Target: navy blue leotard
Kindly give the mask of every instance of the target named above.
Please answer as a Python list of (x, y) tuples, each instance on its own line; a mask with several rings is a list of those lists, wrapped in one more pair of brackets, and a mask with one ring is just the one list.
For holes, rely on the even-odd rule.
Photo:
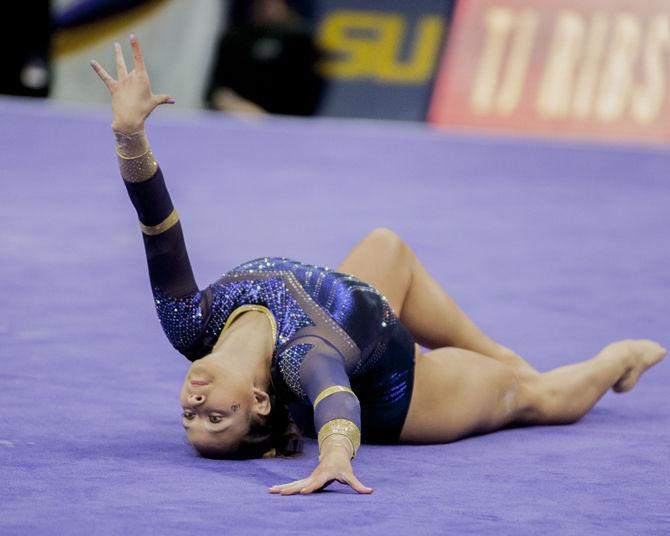
[[(156, 235), (143, 234), (155, 304), (161, 324), (171, 344), (192, 362), (211, 353), (227, 321), (239, 307), (252, 304), (268, 308), (277, 324), (277, 336), (272, 359), (272, 379), (279, 396), (289, 407), (293, 416), (307, 435), (313, 436), (323, 423), (336, 418), (350, 419), (360, 427), (363, 441), (383, 443), (398, 441), (411, 399), (414, 370), (414, 342), (409, 332), (399, 321), (384, 296), (371, 286), (352, 276), (321, 267), (279, 257), (260, 258), (235, 267), (203, 290), (197, 287), (188, 258), (180, 223)], [(163, 222), (174, 209), (159, 167), (148, 181), (125, 184), (141, 221), (147, 227)], [(314, 415), (311, 404), (319, 393), (331, 385), (350, 386), (359, 400), (345, 392), (331, 395), (320, 402)]]

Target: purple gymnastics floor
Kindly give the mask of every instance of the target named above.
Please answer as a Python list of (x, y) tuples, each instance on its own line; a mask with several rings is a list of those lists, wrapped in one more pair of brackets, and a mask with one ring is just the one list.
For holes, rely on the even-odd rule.
[[(304, 456), (292, 460), (214, 461), (198, 458), (187, 444), (179, 423), (178, 389), (188, 363), (165, 340), (153, 310), (139, 228), (116, 168), (108, 110), (0, 99), (0, 282), (0, 534), (437, 534), (494, 531), (501, 534), (655, 534), (670, 533), (670, 368), (667, 361), (649, 371), (630, 394), (607, 394), (590, 414), (575, 425), (511, 429), (446, 445), (412, 446), (363, 446), (354, 464), (359, 478), (376, 492), (360, 497), (337, 483), (313, 496), (285, 497), (267, 494), (266, 487), (306, 476), (315, 465), (316, 445), (308, 439)], [(281, 255), (335, 267), (354, 243), (375, 226), (391, 227), (410, 243), (428, 268), (483, 329), (543, 370), (592, 356), (608, 342), (625, 338), (651, 338), (670, 345), (670, 151), (514, 141), (449, 135), (414, 125), (328, 121), (277, 120), (254, 122), (161, 109), (151, 118), (148, 131), (181, 217), (198, 281), (203, 287), (232, 265), (263, 255)]]

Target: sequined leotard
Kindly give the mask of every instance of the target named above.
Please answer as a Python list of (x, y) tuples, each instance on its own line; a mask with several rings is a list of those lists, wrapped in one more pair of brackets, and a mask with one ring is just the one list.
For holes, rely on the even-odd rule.
[[(193, 361), (210, 353), (228, 320), (242, 307), (251, 304), (267, 308), (276, 321), (277, 335), (272, 361), (273, 384), (284, 402), (291, 405), (293, 415), (308, 436), (330, 419), (346, 418), (360, 425), (363, 440), (369, 442), (392, 442), (398, 440), (411, 398), (414, 366), (414, 342), (383, 296), (371, 286), (350, 275), (284, 258), (268, 257), (254, 260), (236, 267), (203, 290), (199, 290), (195, 282), (184, 243), (180, 222), (176, 221), (166, 231), (143, 234), (155, 302), (161, 324), (169, 340), (178, 351)], [(148, 181), (125, 184), (145, 230), (176, 214), (163, 180), (162, 171), (158, 169)], [(324, 398), (313, 414), (310, 405), (321, 391), (333, 385), (350, 386), (359, 399), (343, 393)]]

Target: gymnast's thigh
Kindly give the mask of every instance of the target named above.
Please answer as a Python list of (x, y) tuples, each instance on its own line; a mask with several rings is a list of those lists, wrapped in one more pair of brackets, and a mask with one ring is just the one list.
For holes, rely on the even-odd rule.
[(510, 367), (480, 354), (457, 348), (441, 348), (417, 356), (412, 396), (409, 409), (400, 436), (400, 442), (413, 443), (442, 443), (495, 430), (513, 422), (518, 412), (519, 381), (515, 371)]

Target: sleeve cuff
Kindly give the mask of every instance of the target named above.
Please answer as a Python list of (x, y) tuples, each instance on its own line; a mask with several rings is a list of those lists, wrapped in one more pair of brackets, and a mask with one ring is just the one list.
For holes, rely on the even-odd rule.
[(357, 452), (361, 444), (361, 433), (359, 428), (353, 421), (346, 419), (334, 419), (325, 423), (320, 429), (318, 433), (318, 443), (320, 452), (323, 442), (332, 435), (337, 434), (345, 436), (351, 444), (351, 459), (355, 458)]
[(120, 132), (114, 131), (116, 146), (116, 150), (120, 171), (122, 176), (125, 181), (134, 183), (146, 181), (155, 174), (158, 166), (150, 147), (144, 131), (143, 130), (130, 134), (125, 134)]

